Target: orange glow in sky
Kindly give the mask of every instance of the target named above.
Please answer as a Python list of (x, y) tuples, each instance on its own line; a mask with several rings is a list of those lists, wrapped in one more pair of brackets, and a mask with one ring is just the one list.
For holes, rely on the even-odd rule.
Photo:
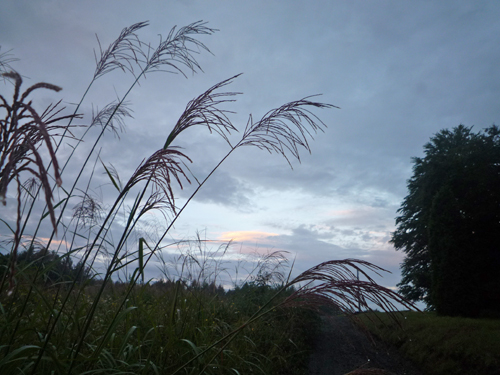
[(218, 239), (222, 241), (227, 241), (232, 240), (236, 242), (255, 242), (267, 238), (267, 237), (278, 236), (278, 234), (274, 233), (255, 231), (232, 231), (230, 232), (225, 232), (221, 234)]

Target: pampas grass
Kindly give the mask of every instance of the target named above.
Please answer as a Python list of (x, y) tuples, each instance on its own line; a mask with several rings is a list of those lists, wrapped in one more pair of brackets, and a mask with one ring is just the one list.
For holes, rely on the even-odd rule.
[[(5, 198), (9, 184), (15, 183), (17, 188), (17, 214), (14, 225), (2, 220), (12, 233), (10, 253), (0, 288), (0, 362), (1, 371), (14, 374), (182, 373), (193, 374), (247, 373), (251, 371), (276, 373), (278, 364), (291, 374), (295, 366), (293, 360), (282, 355), (284, 349), (302, 351), (300, 336), (315, 319), (306, 310), (319, 310), (325, 304), (350, 315), (359, 304), (367, 309), (372, 303), (385, 311), (394, 311), (396, 302), (411, 307), (395, 293), (376, 284), (369, 274), (384, 271), (366, 261), (350, 260), (325, 262), (292, 279), (286, 254), (278, 252), (268, 254), (252, 265), (244, 282), (235, 281), (235, 294), (227, 293), (220, 285), (221, 275), (229, 272), (224, 259), (232, 244), (225, 244), (216, 250), (206, 250), (203, 246), (208, 242), (198, 237), (191, 249), (172, 260), (178, 272), (172, 276), (163, 257), (167, 235), (200, 189), (232, 153), (247, 147), (254, 147), (283, 156), (290, 166), (293, 159), (300, 161), (300, 151), (311, 152), (310, 142), (316, 133), (327, 128), (314, 111), (338, 107), (317, 101), (311, 96), (290, 102), (269, 111), (256, 122), (251, 115), (238, 140), (232, 141), (238, 129), (230, 119), (233, 113), (225, 108), (241, 93), (223, 90), (237, 79), (237, 75), (217, 83), (190, 101), (160, 148), (146, 155), (128, 179), (123, 179), (110, 160), (102, 160), (99, 150), (107, 131), (119, 136), (132, 114), (127, 102), (128, 95), (147, 74), (201, 72), (201, 68), (195, 58), (197, 53), (211, 51), (197, 38), (212, 35), (216, 30), (199, 21), (178, 29), (174, 27), (155, 47), (140, 38), (139, 33), (149, 23), (141, 22), (123, 29), (118, 38), (104, 49), (98, 39), (95, 70), (89, 85), (72, 114), (62, 115), (58, 104), (49, 107), (40, 115), (26, 99), (33, 90), (43, 89), (58, 91), (59, 87), (45, 83), (35, 84), (21, 94), (21, 76), (9, 68), (14, 59), (0, 54), (2, 76), (13, 82), (14, 94), (11, 103), (1, 95), (0, 109), (6, 113), (2, 122), (0, 191)], [(204, 178), (196, 178), (187, 167), (192, 161), (187, 150), (181, 150), (183, 132), (194, 127), (207, 130), (227, 142), (227, 152)], [(17, 250), (22, 240), (29, 249), (42, 237), (46, 237), (43, 252), (55, 247), (56, 232), (58, 237), (57, 253), (71, 265), (70, 259), (79, 259), (71, 279), (61, 278), (46, 288), (41, 282), (49, 271), (45, 267), (16, 263)], [(92, 87), (105, 75), (116, 69), (133, 76), (133, 83), (118, 99), (94, 111), (87, 127), (73, 124)], [(62, 181), (63, 174), (83, 141), (91, 145), (72, 181)], [(164, 221), (160, 232), (148, 237), (141, 229), (149, 213), (160, 213)], [(114, 196), (101, 199), (95, 196), (96, 172), (108, 176)], [(150, 261), (162, 259), (164, 270), (162, 280), (145, 280), (145, 271)], [(175, 190), (194, 183), (195, 190), (182, 206), (177, 206)], [(62, 141), (72, 141), (72, 150), (63, 162), (59, 159)], [(34, 204), (43, 189), (45, 209), (39, 213)], [(41, 233), (45, 218), (50, 217), (52, 234)], [(46, 167), (39, 149), (46, 149), (51, 168)], [(26, 233), (30, 221), (38, 222), (34, 233)], [(354, 272), (360, 272), (368, 281), (358, 281)], [(83, 135), (73, 135), (72, 128), (83, 129)], [(269, 342), (268, 334), (276, 334), (275, 343)], [(94, 139), (90, 129), (100, 127)], [(245, 300), (251, 292), (254, 303)], [(61, 260), (54, 256), (53, 267)]]

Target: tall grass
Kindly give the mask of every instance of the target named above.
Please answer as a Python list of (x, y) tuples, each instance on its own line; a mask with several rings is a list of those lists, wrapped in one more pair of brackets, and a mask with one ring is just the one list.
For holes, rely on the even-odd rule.
[[(7, 218), (1, 219), (5, 230), (10, 231), (11, 239), (4, 243), (10, 255), (0, 285), (0, 366), (2, 373), (43, 374), (154, 373), (183, 374), (260, 372), (265, 373), (293, 373), (287, 353), (304, 353), (298, 332), (305, 332), (305, 309), (315, 310), (327, 304), (348, 313), (372, 303), (387, 311), (394, 310), (393, 301), (406, 304), (397, 294), (376, 284), (368, 273), (384, 271), (376, 266), (360, 260), (327, 261), (292, 279), (283, 269), (284, 254), (272, 253), (257, 263), (246, 282), (235, 282), (235, 293), (226, 293), (218, 287), (219, 275), (224, 272), (223, 263), (204, 251), (181, 254), (174, 262), (181, 271), (172, 277), (166, 270), (161, 281), (145, 280), (145, 269), (152, 259), (160, 259), (167, 246), (165, 239), (184, 210), (204, 184), (232, 153), (248, 146), (279, 154), (291, 165), (291, 159), (300, 159), (300, 148), (310, 152), (309, 139), (327, 126), (311, 111), (336, 107), (308, 97), (290, 102), (269, 111), (259, 120), (250, 117), (238, 140), (233, 141), (230, 135), (239, 132), (229, 118), (231, 112), (224, 107), (240, 93), (225, 90), (238, 76), (217, 83), (190, 101), (160, 148), (145, 156), (128, 180), (123, 181), (111, 162), (101, 160), (99, 149), (107, 131), (118, 133), (131, 113), (126, 101), (130, 93), (145, 76), (154, 72), (186, 74), (202, 70), (195, 58), (197, 53), (210, 50), (197, 38), (216, 32), (201, 21), (178, 29), (174, 27), (155, 47), (142, 41), (138, 34), (148, 23), (140, 22), (124, 29), (106, 50), (99, 43), (95, 72), (73, 113), (65, 114), (59, 103), (49, 106), (40, 115), (28, 97), (33, 91), (41, 89), (60, 90), (58, 86), (40, 82), (23, 91), (21, 75), (11, 69), (12, 57), (0, 54), (2, 77), (13, 84), (12, 99), (0, 94), (0, 108), (6, 113), (1, 122), (0, 193), (5, 200), (8, 187), (15, 186), (16, 215), (12, 222)], [(184, 131), (196, 125), (225, 139), (228, 146), (226, 154), (204, 178), (195, 178), (187, 166), (192, 159), (177, 146)], [(73, 122), (83, 117), (79, 112), (88, 95), (101, 78), (116, 69), (133, 76), (132, 84), (119, 98), (94, 112), (87, 128)], [(21, 248), (31, 249), (41, 247), (41, 256), (48, 256), (50, 249), (55, 249), (62, 259), (79, 259), (76, 275), (47, 284), (43, 280), (51, 268), (18, 263), (16, 259)], [(115, 193), (107, 206), (94, 196), (95, 174), (106, 173)], [(140, 233), (140, 226), (151, 212), (161, 213), (165, 221), (154, 240)], [(177, 206), (175, 190), (191, 183), (195, 184), (194, 191), (182, 206)], [(76, 154), (83, 160), (74, 178), (67, 182), (65, 171)], [(71, 152), (60, 160), (62, 142), (71, 142)], [(45, 209), (37, 211), (37, 197), (43, 194)], [(53, 229), (49, 235), (42, 228), (48, 219)], [(368, 281), (357, 281), (356, 272), (361, 272)], [(27, 232), (31, 222), (37, 223), (33, 232)], [(80, 151), (82, 142), (92, 146)], [(56, 265), (57, 258), (45, 264)], [(39, 246), (41, 237), (49, 238)], [(224, 254), (226, 247), (214, 252)]]

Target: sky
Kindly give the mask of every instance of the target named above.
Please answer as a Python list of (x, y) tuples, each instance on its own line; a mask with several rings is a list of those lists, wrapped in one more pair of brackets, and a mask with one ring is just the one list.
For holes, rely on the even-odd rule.
[[(212, 52), (201, 51), (195, 56), (204, 72), (184, 76), (158, 72), (147, 76), (127, 97), (134, 117), (126, 119), (126, 130), (118, 137), (108, 133), (101, 144), (101, 160), (116, 167), (125, 182), (141, 161), (163, 146), (168, 134), (189, 101), (219, 82), (243, 72), (226, 90), (244, 93), (223, 108), (236, 112), (229, 116), (234, 126), (243, 131), (250, 114), (256, 119), (285, 103), (321, 93), (315, 100), (341, 107), (312, 111), (328, 126), (310, 141), (311, 154), (301, 149), (301, 161), (291, 160), (293, 170), (281, 156), (250, 148), (238, 149), (219, 167), (176, 222), (171, 238), (191, 239), (198, 233), (209, 241), (207, 248), (212, 252), (223, 242), (233, 239), (232, 252), (254, 253), (287, 251), (291, 260), (295, 259), (293, 275), (328, 260), (354, 258), (368, 261), (393, 272), (375, 280), (386, 287), (395, 287), (401, 278), (399, 267), (404, 255), (389, 244), (399, 206), (407, 193), (406, 183), (412, 173), (412, 157), (423, 155), (423, 145), (439, 130), (464, 124), (478, 130), (499, 122), (500, 80), (500, 3), (488, 1), (175, 1), (41, 1), (3, 0), (0, 15), (0, 52), (9, 52), (19, 60), (10, 64), (24, 77), (25, 87), (40, 81), (62, 86), (62, 92), (39, 91), (31, 98), (42, 107), (61, 99), (69, 109), (80, 100), (94, 73), (98, 40), (105, 49), (125, 27), (145, 20), (150, 24), (136, 33), (153, 47), (175, 26), (180, 27), (202, 20), (219, 32), (198, 37)], [(184, 132), (175, 142), (194, 161), (190, 168), (198, 179), (204, 178), (229, 150), (223, 139), (200, 127)], [(123, 95), (132, 82), (132, 76), (117, 70), (95, 83), (80, 111), (85, 116), (79, 124), (87, 124), (92, 112)], [(112, 189), (101, 165), (96, 164), (94, 193), (109, 205)], [(71, 181), (88, 145), (83, 145), (75, 157), (76, 165), (65, 170), (62, 181)], [(12, 218), (15, 201), (12, 191), (7, 206), (2, 209), (2, 217)], [(161, 216), (155, 216), (145, 225), (160, 231), (166, 225)], [(194, 187), (175, 191), (181, 205)], [(10, 95), (12, 85), (0, 82), (0, 95)], [(151, 265), (148, 276), (154, 277), (158, 269)], [(69, 154), (67, 146), (60, 155)]]

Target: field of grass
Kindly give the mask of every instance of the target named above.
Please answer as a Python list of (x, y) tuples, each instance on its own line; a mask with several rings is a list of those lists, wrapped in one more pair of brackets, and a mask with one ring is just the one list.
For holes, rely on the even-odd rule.
[(433, 313), (403, 312), (400, 321), (402, 329), (385, 313), (366, 314), (360, 316), (370, 332), (383, 340), (398, 348), (400, 352), (410, 359), (427, 374), (434, 375), (468, 374), (469, 375), (500, 374), (500, 319), (475, 319), (455, 317), (442, 317)]
[[(127, 284), (110, 283), (102, 296), (85, 343), (78, 355), (83, 362), (74, 364), (77, 373), (98, 373), (239, 374), (257, 373), (266, 374), (302, 374), (306, 372), (308, 353), (317, 324), (315, 314), (302, 309), (272, 307), (290, 293), (286, 291), (268, 307), (262, 308), (277, 293), (277, 288), (247, 284), (230, 292), (207, 285), (203, 287), (185, 287), (180, 284), (159, 282), (135, 287), (126, 299)], [(40, 291), (26, 300), (27, 290), (20, 290), (17, 296), (1, 300), (0, 335), (2, 341), (0, 367), (3, 373), (22, 373), (31, 370), (50, 327), (51, 316), (57, 315), (61, 302), (57, 295), (63, 292), (56, 286)], [(37, 370), (36, 374), (66, 373), (85, 322), (85, 316), (100, 285), (89, 286), (79, 295), (75, 294), (67, 303), (73, 307), (61, 316), (51, 335), (51, 342)], [(252, 316), (259, 311), (263, 316), (252, 321)]]

